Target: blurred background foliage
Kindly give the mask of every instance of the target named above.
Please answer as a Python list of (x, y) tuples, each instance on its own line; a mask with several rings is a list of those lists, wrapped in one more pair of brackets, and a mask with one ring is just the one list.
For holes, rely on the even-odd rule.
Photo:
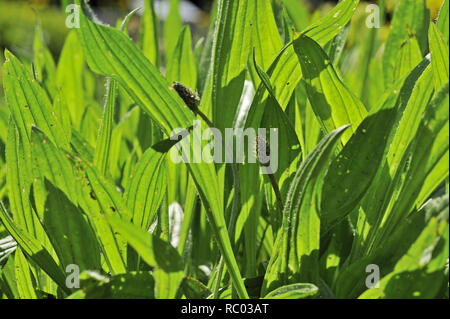
[[(2, 52), (7, 48), (21, 57), (26, 62), (33, 56), (32, 47), (35, 25), (39, 20), (43, 27), (45, 40), (56, 61), (68, 29), (64, 27), (65, 18), (64, 11), (61, 7), (61, 2), (68, 4), (71, 0), (0, 0), (0, 48)], [(199, 38), (205, 34), (209, 23), (209, 13), (214, 0), (181, 0), (181, 17), (192, 26), (194, 38)], [(102, 20), (112, 25), (119, 19), (136, 7), (142, 7), (142, 0), (91, 0), (90, 4), (95, 8), (97, 13)], [(310, 0), (298, 0), (304, 2), (310, 11), (315, 11), (313, 16), (327, 11), (336, 1)], [(156, 10), (160, 17), (161, 24), (163, 23), (168, 13), (170, 0), (155, 1)], [(432, 17), (436, 17), (440, 6), (443, 0), (426, 0)], [(135, 15), (129, 25), (130, 35), (139, 28), (139, 15)], [(387, 16), (385, 20), (389, 21), (390, 15), (395, 5), (402, 0), (387, 0)], [(350, 32), (348, 46), (358, 40), (354, 37), (364, 38), (362, 32)], [(364, 2), (359, 8), (359, 14), (355, 15), (354, 20), (366, 18)], [(279, 3), (283, 0), (273, 0), (275, 4)], [(0, 54), (0, 63), (5, 58)], [(359, 25), (353, 20), (352, 25)]]
[[(64, 26), (65, 17), (60, 2), (70, 3), (70, 0), (0, 0), (0, 48), (2, 52), (6, 47), (26, 60), (32, 56), (32, 45), (35, 25), (38, 19), (43, 27), (47, 44), (56, 59), (68, 30)], [(189, 22), (194, 29), (194, 36), (202, 36), (209, 24), (209, 13), (214, 0), (181, 0), (181, 15), (185, 22)], [(96, 12), (102, 20), (113, 25), (119, 19), (136, 7), (142, 7), (142, 0), (90, 0), (91, 7), (96, 8)], [(320, 16), (320, 12), (325, 12), (338, 1), (309, 0), (298, 0), (304, 2), (310, 11), (317, 11)], [(160, 16), (161, 23), (163, 23), (168, 12), (170, 0), (159, 0), (155, 2), (156, 10)], [(436, 17), (441, 4), (443, 0), (426, 0), (432, 17)], [(396, 4), (402, 0), (387, 0), (387, 21)], [(135, 15), (130, 24), (130, 32), (139, 27), (139, 15)], [(359, 9), (360, 13), (359, 17), (364, 18), (365, 13), (363, 4)], [(273, 0), (274, 3), (279, 3), (283, 0)], [(4, 59), (2, 53), (0, 59)], [(355, 34), (361, 36), (360, 32)]]

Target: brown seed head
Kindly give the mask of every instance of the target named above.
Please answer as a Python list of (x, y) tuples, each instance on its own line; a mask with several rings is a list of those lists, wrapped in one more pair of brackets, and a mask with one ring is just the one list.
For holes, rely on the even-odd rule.
[(178, 94), (183, 100), (188, 107), (194, 112), (198, 111), (198, 107), (200, 100), (200, 99), (197, 93), (193, 91), (192, 90), (181, 83), (177, 82), (172, 83), (172, 87)]

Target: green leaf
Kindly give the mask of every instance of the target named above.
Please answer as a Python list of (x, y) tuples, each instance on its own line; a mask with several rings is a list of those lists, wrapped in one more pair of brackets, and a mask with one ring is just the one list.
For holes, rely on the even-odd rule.
[[(188, 110), (179, 96), (173, 91), (168, 89), (169, 85), (156, 70), (142, 59), (141, 54), (133, 45), (128, 38), (120, 40), (127, 45), (126, 50), (121, 46), (114, 45), (113, 51), (117, 50), (121, 55), (112, 55), (112, 60), (106, 53), (110, 48), (105, 45), (112, 45), (124, 36), (111, 29), (91, 23), (83, 14), (81, 20), (81, 29), (87, 51), (90, 52), (88, 43), (95, 42), (104, 48), (98, 52), (100, 57), (106, 55), (107, 60), (117, 64), (118, 68), (111, 70), (111, 62), (106, 63), (95, 54), (88, 54), (91, 67), (96, 71), (104, 74), (115, 75), (142, 108), (148, 112), (159, 126), (163, 128), (166, 134), (170, 136), (171, 130), (177, 128), (185, 128), (190, 127), (193, 116)], [(203, 203), (219, 247), (223, 254), (232, 278), (241, 297), (247, 297), (240, 273), (232, 250), (225, 224), (223, 209), (223, 195), (220, 190), (218, 178), (213, 164), (201, 163), (190, 163), (188, 167)], [(105, 38), (105, 42), (102, 46), (102, 41), (89, 36), (91, 31), (99, 38)], [(134, 57), (130, 60), (128, 56), (130, 54)], [(134, 72), (138, 78), (131, 76)], [(140, 68), (134, 67), (137, 62)], [(128, 72), (126, 68), (131, 68)]]
[(274, 246), (277, 250), (272, 256), (264, 280), (262, 292), (263, 295), (283, 285), (288, 284), (289, 267), (296, 281), (300, 278), (313, 282), (318, 282), (318, 262), (320, 243), (320, 218), (318, 209), (320, 205), (320, 196), (325, 170), (333, 150), (348, 125), (333, 131), (321, 140), (313, 152), (303, 161), (291, 183), (283, 213), (283, 221)]
[(71, 146), (74, 152), (86, 161), (89, 162), (93, 162), (95, 149), (89, 144), (89, 142), (77, 131), (75, 130), (71, 133), (73, 133), (71, 141)]
[(131, 223), (116, 216), (110, 215), (106, 217), (108, 221), (115, 230), (121, 234), (149, 266), (160, 268), (166, 272), (178, 272), (183, 270), (183, 263), (181, 258), (176, 249), (166, 242), (132, 224)]
[(116, 87), (117, 85), (115, 81), (108, 79), (107, 82), (107, 92), (103, 115), (99, 131), (98, 139), (96, 145), (94, 159), (94, 164), (99, 170), (103, 175), (107, 175), (109, 166), (109, 162), (111, 143), (112, 131), (114, 123), (114, 117), (116, 98)]
[(86, 176), (89, 181), (89, 184), (92, 189), (92, 195), (97, 200), (99, 205), (101, 209), (104, 214), (113, 215), (117, 214), (122, 217), (130, 221), (131, 215), (119, 191), (115, 185), (114, 182), (100, 174), (98, 170), (93, 166), (88, 166), (86, 169)]
[(320, 124), (315, 114), (307, 97), (306, 89), (305, 85), (304, 80), (302, 80), (295, 92), (296, 105), (295, 112), (295, 126), (297, 135), (300, 140), (302, 144), (302, 151), (305, 156), (311, 153), (323, 134)]
[(63, 98), (67, 105), (73, 127), (78, 130), (87, 102), (87, 93), (83, 84), (84, 80), (85, 56), (81, 47), (80, 41), (77, 35), (76, 31), (70, 31), (64, 43), (58, 63), (56, 79), (57, 87), (61, 92)]
[(87, 221), (80, 210), (76, 206), (79, 202), (79, 194), (78, 183), (75, 178), (71, 164), (67, 157), (59, 150), (40, 132), (34, 127), (32, 134), (32, 147), (33, 169), (35, 173), (34, 188), (34, 197), (36, 205), (43, 207), (36, 210), (42, 214), (41, 221), (63, 265), (77, 263), (81, 269), (95, 269), (100, 268), (100, 257), (96, 237)]
[(1, 267), (0, 274), (0, 289), (8, 299), (15, 299), (19, 298), (19, 294), (17, 290), (17, 285), (15, 275), (15, 267), (14, 254), (9, 256), (9, 257), (5, 265)]
[(313, 109), (321, 124), (324, 131), (328, 133), (342, 125), (351, 124), (352, 129), (343, 134), (343, 144), (347, 142), (352, 134), (365, 117), (367, 112), (363, 104), (345, 85), (339, 78), (330, 61), (326, 54), (314, 40), (303, 35), (294, 40), (294, 49), (298, 55), (306, 85), (306, 90)]
[(53, 100), (56, 94), (56, 66), (50, 51), (46, 46), (44, 41), (42, 28), (40, 23), (38, 22), (35, 28), (35, 33), (33, 45), (34, 57), (34, 69), (37, 75), (37, 79), (41, 84), (50, 98)]
[[(181, 83), (185, 86), (194, 91), (197, 86), (197, 72), (196, 63), (192, 49), (192, 44), (190, 27), (188, 26), (183, 28), (171, 58), (167, 66), (166, 76), (170, 83), (172, 83), (176, 81)], [(166, 200), (168, 205), (171, 205), (174, 201), (182, 202), (187, 188), (187, 177), (188, 175), (186, 167), (183, 163), (175, 163), (168, 158), (166, 158), (166, 162), (164, 165), (164, 172), (167, 172), (167, 182), (163, 185), (167, 187), (167, 196)], [(167, 142), (168, 148), (171, 143), (178, 142), (168, 139), (160, 142), (157, 146), (161, 146)], [(164, 209), (164, 213), (169, 212)], [(164, 195), (161, 191), (159, 194)]]
[(122, 235), (148, 265), (158, 268), (154, 270), (154, 276), (156, 284), (156, 298), (168, 299), (175, 298), (179, 285), (183, 277), (183, 263), (181, 258), (176, 249), (166, 242), (155, 236), (126, 221), (115, 216), (110, 215), (106, 218), (113, 228)]
[(309, 26), (301, 33), (315, 40), (318, 44), (322, 46), (335, 37), (350, 20), (354, 13), (359, 3), (359, 0), (342, 0), (328, 13), (322, 18), (313, 23)]
[[(448, 136), (449, 118), (449, 111), (448, 107), (449, 99), (449, 83), (447, 82), (435, 95), (433, 99), (429, 104), (425, 112), (423, 121), (420, 126), (416, 138), (416, 150), (413, 158), (415, 171), (410, 172), (412, 176), (418, 177), (423, 175), (417, 172), (425, 173), (425, 177), (422, 184), (417, 180), (412, 183), (421, 189), (415, 203), (418, 208), (427, 198), (449, 174), (449, 165), (448, 161), (449, 157), (449, 140)], [(425, 156), (421, 158), (423, 164), (420, 164), (419, 156)], [(430, 132), (433, 135), (434, 139), (429, 136)], [(432, 140), (431, 146), (428, 141)], [(425, 153), (428, 148), (429, 153)], [(425, 158), (429, 159), (425, 162)]]
[[(34, 190), (35, 191), (34, 198), (37, 206), (43, 206), (46, 199), (47, 192), (43, 189), (43, 194), (36, 194), (36, 187), (44, 187), (44, 178), (48, 179), (52, 184), (66, 194), (67, 198), (76, 204), (78, 199), (74, 175), (72, 166), (69, 160), (64, 153), (55, 146), (39, 129), (34, 127), (32, 130), (31, 143), (31, 154), (33, 162), (33, 174), (35, 178), (33, 182)], [(42, 197), (38, 197), (38, 195), (43, 195)], [(43, 211), (38, 209), (39, 212)]]
[(46, 201), (44, 216), (42, 223), (54, 247), (60, 261), (64, 268), (71, 264), (77, 264), (81, 271), (92, 269), (100, 269), (100, 252), (95, 234), (80, 210), (70, 201), (62, 191), (53, 186), (50, 182), (46, 181), (45, 186), (49, 194)]
[(165, 50), (166, 58), (170, 58), (172, 55), (177, 42), (177, 38), (181, 31), (183, 26), (183, 22), (180, 15), (180, 0), (169, 0), (169, 12), (164, 25), (164, 38)]
[(188, 128), (191, 124), (193, 116), (175, 91), (169, 89), (169, 84), (128, 37), (121, 31), (91, 22), (84, 13), (80, 15), (80, 26), (79, 33), (83, 49), (90, 67), (94, 72), (111, 77), (123, 86), (127, 92), (152, 118), (168, 136), (175, 128)]
[[(44, 196), (41, 196), (41, 208), (38, 212), (33, 208), (29, 199), (32, 193), (30, 189), (32, 181), (38, 180), (32, 174), (31, 161), (30, 144), (24, 143), (14, 122), (11, 119), (9, 127), (6, 154), (8, 168), (7, 175), (7, 183), (9, 190), (9, 203), (12, 210), (14, 220), (20, 228), (26, 231), (28, 235), (38, 240), (43, 247), (47, 250), (52, 257), (56, 258), (53, 248), (41, 224), (40, 220), (43, 216), (43, 208)], [(41, 271), (34, 263), (32, 267), (35, 274), (39, 276), (37, 285), (41, 289), (52, 293), (51, 282), (49, 278), (45, 276), (40, 277)], [(38, 195), (35, 191), (34, 197)]]
[(264, 299), (301, 299), (305, 298), (312, 297), (318, 294), (319, 290), (315, 285), (311, 284), (303, 283), (305, 284), (299, 283), (301, 284), (294, 284), (286, 285), (276, 289), (265, 296)]
[[(106, 262), (112, 274), (120, 274), (126, 272), (126, 267), (124, 262), (126, 249), (126, 242), (118, 235), (114, 233), (104, 218), (102, 213), (112, 214), (119, 213), (129, 217), (127, 209), (122, 202), (121, 196), (117, 192), (114, 185), (108, 180), (100, 176), (97, 170), (93, 167), (89, 167), (90, 164), (86, 164), (83, 158), (69, 154), (67, 155), (77, 168), (75, 186), (77, 194), (77, 202), (89, 219), (91, 225), (95, 231)], [(84, 175), (87, 175), (85, 170), (89, 171), (88, 178)]]
[(60, 123), (55, 116), (55, 112), (52, 112), (52, 105), (45, 91), (41, 88), (27, 71), (22, 63), (10, 52), (6, 49), (5, 54), (6, 60), (3, 67), (5, 95), (7, 101), (14, 121), (18, 128), (21, 136), (24, 141), (30, 142), (31, 126), (33, 125), (38, 127), (54, 142), (66, 149), (69, 147), (68, 140)]
[[(203, 95), (205, 88), (210, 82), (208, 78), (211, 67), (211, 61), (213, 52), (212, 48), (213, 48), (214, 37), (216, 33), (216, 23), (218, 7), (218, 1), (213, 1), (211, 9), (209, 27), (208, 32), (202, 46), (200, 54), (198, 58), (198, 78), (203, 80), (198, 81), (199, 94)], [(209, 104), (211, 101), (208, 101)], [(208, 81), (205, 80), (208, 79)], [(211, 87), (208, 88), (211, 89)]]
[[(302, 77), (301, 69), (298, 58), (290, 43), (282, 48), (267, 71), (270, 78), (271, 83), (273, 83), (273, 93), (283, 110), (285, 110), (291, 98), (292, 93)], [(332, 10), (326, 15), (304, 31), (304, 35), (310, 35), (322, 45), (326, 44), (330, 40), (346, 25), (352, 16), (354, 10), (359, 2), (354, 0), (343, 0)], [(268, 92), (265, 92), (265, 85), (261, 83), (256, 93), (251, 107), (248, 113), (248, 117), (246, 127), (259, 127), (259, 122), (262, 116), (264, 108), (263, 105), (267, 102)], [(333, 17), (338, 11), (341, 13), (337, 18)], [(318, 28), (317, 25), (327, 26), (324, 28)]]
[(28, 262), (25, 257), (20, 248), (17, 248), (15, 254), (14, 263), (15, 261), (15, 274), (18, 292), (21, 299), (37, 299), (37, 295), (34, 286), (35, 286), (33, 282), (31, 270), (29, 266)]
[(181, 83), (190, 89), (195, 90), (197, 82), (197, 70), (192, 48), (191, 32), (189, 26), (183, 28), (175, 48), (167, 66), (166, 77), (170, 84), (176, 81)]
[[(289, 258), (291, 263), (293, 263), (294, 276), (298, 276), (312, 282), (318, 282), (318, 275), (316, 266), (318, 262), (318, 254), (320, 246), (320, 218), (321, 194), (324, 181), (325, 172), (331, 158), (333, 158), (333, 150), (337, 142), (348, 126), (344, 126), (333, 131), (328, 135), (318, 144), (316, 148), (305, 160), (300, 166), (291, 184), (286, 202), (285, 210), (283, 214), (288, 220), (292, 228), (289, 235), (290, 254)], [(287, 222), (283, 221), (283, 232), (289, 231), (286, 227)]]
[(67, 106), (67, 104), (63, 97), (61, 90), (58, 90), (53, 100), (53, 108), (55, 112), (57, 118), (60, 122), (65, 132), (65, 133), (70, 141), (72, 137), (72, 133), (73, 129), (71, 125), (71, 116)]
[(132, 213), (132, 223), (146, 231), (149, 229), (151, 223), (156, 215), (158, 209), (164, 196), (166, 189), (165, 185), (166, 183), (166, 158), (164, 154), (155, 151), (150, 147), (143, 155), (134, 168), (131, 173), (130, 180), (130, 184), (126, 190), (124, 197), (126, 198), (126, 203)]
[(426, 37), (429, 21), (429, 13), (426, 7), (424, 0), (404, 0), (399, 3), (395, 11), (390, 32), (386, 42), (383, 57), (383, 72), (385, 85), (385, 89), (391, 87), (396, 78), (394, 76), (394, 67), (396, 63), (398, 54), (403, 42), (408, 39), (411, 34), (417, 38), (423, 56), (426, 51), (427, 43), (427, 37)]
[[(282, 49), (274, 60), (267, 72), (270, 76), (271, 80), (273, 84), (276, 98), (283, 110), (285, 109), (295, 88), (302, 77), (301, 68), (296, 53), (290, 43)], [(358, 0), (342, 0), (334, 8), (323, 17), (304, 30), (302, 34), (311, 38), (321, 46), (325, 45), (329, 41), (335, 37), (340, 31), (350, 20), (359, 2)], [(262, 103), (260, 99), (265, 97), (264, 95), (260, 96), (257, 94), (253, 104), (258, 105)], [(337, 17), (333, 17), (338, 13)]]
[(448, 176), (448, 160), (449, 156), (448, 129), (448, 122), (449, 116), (448, 107), (448, 82), (436, 95), (434, 99), (428, 104), (416, 134), (405, 153), (396, 175), (393, 180), (392, 184), (395, 189), (394, 195), (390, 200), (387, 212), (385, 213), (375, 234), (374, 233), (373, 246), (375, 247), (385, 240), (396, 225), (415, 207), (420, 207), (433, 190)]
[[(193, 116), (175, 91), (169, 89), (169, 85), (154, 66), (150, 64), (143, 54), (139, 51), (129, 38), (120, 31), (93, 23), (84, 14), (83, 13), (80, 18), (81, 23), (80, 32), (83, 46), (86, 53), (89, 66), (97, 73), (111, 76), (121, 84), (133, 98), (152, 118), (163, 130), (168, 136), (173, 129), (190, 127)], [(194, 179), (205, 207), (219, 246), (223, 253), (233, 280), (236, 284), (241, 297), (246, 297), (245, 289), (232, 251), (225, 224), (223, 213), (223, 196), (220, 192), (216, 173), (213, 164), (200, 163), (198, 164), (189, 164), (189, 168)]]
[[(403, 256), (407, 256), (407, 253), (410, 248), (417, 240), (424, 229), (432, 218), (440, 220), (448, 219), (448, 201), (448, 196), (444, 196), (432, 200), (419, 210), (414, 212), (404, 220), (404, 222), (393, 232), (388, 240), (370, 254), (367, 255), (343, 269), (339, 274), (337, 281), (335, 283), (336, 294), (338, 298), (356, 298), (367, 289), (365, 282), (368, 275), (365, 268), (369, 265), (374, 264), (379, 266), (381, 276), (391, 273), (397, 263)], [(418, 282), (415, 287), (411, 287), (411, 291), (421, 286)]]
[(155, 281), (151, 272), (128, 272), (127, 274), (123, 274), (110, 277), (105, 277), (97, 273), (89, 271), (80, 274), (80, 281), (81, 289), (70, 295), (67, 299), (155, 299)]
[(434, 298), (439, 291), (446, 276), (443, 271), (448, 258), (448, 221), (439, 223), (437, 219), (432, 218), (426, 227), (405, 255), (399, 260), (395, 266), (394, 271), (381, 279), (378, 289), (370, 289), (363, 293), (359, 298), (361, 299), (370, 298), (370, 299), (383, 298), (391, 299), (396, 298)]
[(251, 51), (252, 35), (252, 28), (253, 10), (254, 2), (242, 1), (220, 0), (218, 6), (217, 21), (221, 21), (217, 26), (213, 45), (212, 68), (210, 77), (211, 97), (213, 122), (223, 133), (225, 128), (232, 127), (233, 120), (239, 103), (245, 79), (245, 74), (247, 62)]
[(94, 229), (99, 241), (99, 244), (108, 267), (110, 271), (113, 275), (126, 273), (127, 269), (124, 261), (125, 259), (124, 246), (122, 238), (115, 233), (113, 231), (107, 222), (101, 214), (99, 206), (91, 196), (90, 190), (87, 185), (83, 190), (84, 198), (84, 204), (79, 204), (83, 206), (84, 212), (88, 214), (91, 224)]
[(103, 113), (101, 108), (98, 104), (94, 103), (86, 106), (84, 112), (82, 116), (79, 130), (83, 137), (88, 141), (90, 145), (94, 146), (96, 145), (101, 124), (102, 114)]
[(402, 117), (398, 125), (395, 135), (390, 143), (390, 147), (387, 156), (387, 162), (388, 162), (391, 174), (394, 174), (400, 163), (402, 156), (415, 135), (420, 124), (421, 117), (433, 94), (433, 77), (432, 66), (428, 66), (419, 78), (415, 84), (410, 97), (406, 105), (402, 114)]
[(306, 5), (296, 0), (283, 0), (282, 3), (289, 16), (293, 23), (297, 31), (303, 30), (307, 26), (308, 14), (308, 9)]
[(374, 114), (367, 117), (360, 125), (354, 134), (336, 158), (331, 162), (325, 177), (322, 193), (322, 200), (320, 209), (322, 230), (323, 234), (327, 233), (335, 224), (339, 222), (357, 206), (373, 181), (374, 177), (383, 161), (383, 156), (387, 145), (387, 141), (395, 116), (395, 109), (391, 109), (381, 110)]
[(327, 53), (334, 66), (337, 66), (339, 62), (346, 44), (347, 39), (350, 27), (350, 24), (347, 24), (333, 39), (332, 41), (328, 42), (327, 47), (326, 45), (325, 50)]
[(438, 28), (443, 35), (445, 40), (448, 45), (449, 41), (449, 2), (448, 0), (444, 0), (440, 9), (439, 14), (437, 21), (437, 24)]
[[(283, 141), (283, 147), (279, 147), (278, 152), (278, 167), (274, 175), (281, 193), (283, 200), (285, 200), (290, 183), (295, 174), (302, 156), (300, 145), (294, 130), (289, 122), (289, 118), (277, 103), (268, 103), (260, 126), (267, 129), (275, 129), (278, 133), (278, 142)], [(266, 198), (273, 214), (281, 215), (281, 213), (277, 207), (276, 198), (271, 185), (267, 179), (265, 182)], [(267, 143), (270, 143), (269, 138)]]
[[(393, 195), (395, 188), (393, 178), (397, 171), (403, 156), (402, 154), (408, 145), (402, 147), (403, 134), (416, 127), (416, 122), (412, 128), (408, 123), (404, 122), (403, 115), (405, 115), (405, 120), (411, 114), (417, 111), (410, 108), (415, 104), (408, 105), (408, 103), (412, 95), (414, 86), (418, 83), (430, 63), (429, 58), (425, 58), (408, 76), (398, 80), (392, 88), (381, 98), (381, 102), (377, 109), (388, 110), (392, 108), (396, 109), (395, 121), (387, 142), (388, 147), (384, 152), (391, 155), (384, 155), (383, 163), (379, 168), (373, 182), (361, 201), (361, 205), (359, 209), (358, 220), (354, 222), (358, 236), (355, 239), (350, 259), (361, 257), (368, 253), (363, 251), (368, 248), (369, 233), (374, 234), (377, 229), (374, 225), (380, 222), (381, 216), (386, 213), (387, 205)], [(404, 132), (396, 138), (395, 136), (396, 130), (400, 124), (400, 130)], [(407, 105), (410, 110), (405, 112)], [(396, 151), (402, 152), (397, 156)], [(416, 132), (411, 132), (413, 137)], [(386, 157), (390, 159), (386, 163)], [(409, 136), (405, 136), (405, 141), (408, 137)], [(417, 119), (421, 119), (418, 115)]]
[[(282, 47), (283, 45), (276, 23), (270, 0), (258, 0), (251, 2), (252, 6), (249, 8), (254, 15), (253, 21), (251, 23), (253, 30), (252, 38), (254, 54), (257, 64), (261, 66), (263, 70), (267, 70), (267, 69), (273, 61)], [(255, 87), (259, 85), (259, 80), (254, 72), (253, 63), (249, 62), (249, 67)]]
[[(143, 114), (138, 106), (135, 106), (122, 117), (117, 125), (112, 129), (111, 136), (111, 142), (109, 152), (109, 169), (110, 175), (105, 175), (115, 180), (119, 180), (122, 176), (124, 164), (129, 155), (130, 148), (127, 143), (131, 143), (137, 147), (138, 140), (135, 138), (138, 130), (137, 127), (142, 119), (149, 121), (149, 117), (143, 117)], [(153, 130), (153, 125), (150, 129)]]
[(184, 209), (183, 221), (182, 226), (180, 232), (179, 242), (177, 247), (179, 252), (182, 256), (186, 255), (188, 247), (188, 240), (193, 219), (197, 200), (197, 193), (195, 185), (191, 177), (189, 177), (187, 188), (186, 199)]
[(434, 23), (431, 23), (429, 29), (429, 40), (430, 46), (431, 60), (434, 77), (435, 89), (438, 90), (446, 83), (449, 81), (449, 48), (447, 44), (446, 44), (442, 35)]
[[(265, 108), (264, 114), (261, 121), (261, 127), (268, 129), (275, 129), (278, 134), (278, 140), (285, 141), (289, 141), (285, 148), (278, 150), (278, 167), (274, 174), (282, 196), (285, 199), (289, 183), (296, 171), (301, 154), (300, 145), (299, 141), (286, 113), (282, 109), (275, 96), (269, 77), (257, 63), (254, 56), (254, 61), (255, 67), (262, 82), (271, 96)], [(272, 186), (266, 180), (265, 184), (266, 192), (266, 198), (269, 202), (268, 204), (274, 214), (279, 214), (282, 212), (277, 212), (275, 196), (272, 190)], [(270, 145), (270, 140), (267, 141)]]
[(158, 67), (160, 63), (159, 43), (158, 34), (158, 19), (155, 13), (154, 6), (154, 0), (144, 0), (144, 12), (142, 17), (143, 21), (142, 40), (142, 49), (144, 54), (149, 60), (152, 64)]
[(65, 275), (45, 248), (41, 244), (39, 241), (31, 237), (12, 221), (3, 204), (0, 201), (0, 219), (10, 235), (14, 238), (25, 254), (29, 257), (57, 283), (61, 289), (67, 293), (70, 292), (65, 283)]
[[(261, 83), (255, 95), (250, 109), (245, 111), (247, 114), (238, 115), (247, 120), (237, 126), (247, 128), (251, 127), (255, 129), (259, 128), (262, 117), (267, 103), (274, 103), (268, 96), (273, 96), (279, 104), (283, 110), (285, 110), (298, 83), (302, 77), (301, 68), (296, 54), (290, 43), (280, 51), (267, 71), (267, 74), (270, 78), (271, 85)], [(305, 35), (313, 34), (315, 38), (319, 39), (321, 45), (323, 45), (339, 33), (340, 29), (346, 25), (350, 19), (359, 1), (355, 1), (343, 0), (322, 19), (315, 23), (315, 27), (307, 28)], [(239, 168), (239, 173), (241, 184), (241, 196), (242, 210), (239, 218), (244, 220), (252, 209), (258, 210), (260, 203), (260, 187), (254, 187), (260, 184), (259, 167), (255, 164), (249, 164)], [(266, 92), (266, 88), (272, 87), (272, 93)], [(340, 14), (336, 17), (333, 17), (339, 10)], [(321, 24), (326, 28), (316, 26)], [(314, 147), (316, 141), (312, 141)], [(239, 236), (238, 230), (235, 235)]]
[(7, 183), (9, 190), (9, 200), (15, 222), (32, 236), (39, 239), (38, 223), (29, 201), (29, 189), (31, 182), (31, 178), (29, 175), (31, 171), (31, 165), (25, 156), (24, 143), (13, 120), (10, 120), (8, 132), (8, 139), (6, 145), (6, 160), (9, 168), (7, 172)]
[[(377, 44), (379, 29), (377, 28), (371, 28), (365, 40), (362, 45), (360, 63), (357, 68), (357, 80), (355, 80), (355, 85), (357, 85), (352, 88), (357, 88), (355, 91), (356, 93), (365, 104), (369, 111), (371, 108), (371, 100), (368, 96), (371, 90), (377, 87), (373, 81), (371, 81), (371, 76), (374, 72), (371, 72), (371, 65), (373, 69), (375, 56), (377, 48)], [(379, 77), (379, 74), (375, 74), (379, 80), (383, 81), (382, 77)], [(378, 60), (376, 60), (378, 64), (382, 63)], [(383, 85), (379, 86), (383, 88)]]
[[(256, 62), (255, 54), (253, 60), (256, 71), (262, 82), (271, 95), (268, 102), (265, 107), (265, 112), (260, 125), (263, 128), (275, 130), (278, 135), (277, 140), (271, 142), (272, 132), (269, 137), (262, 136), (267, 140), (268, 145), (282, 141), (289, 141), (284, 148), (278, 148), (277, 161), (276, 166), (273, 167), (275, 180), (281, 193), (281, 200), (284, 201), (290, 182), (294, 175), (301, 156), (300, 146), (294, 130), (291, 126), (287, 117), (274, 97), (274, 93), (268, 76)], [(258, 212), (259, 201), (255, 197), (256, 202), (252, 205), (252, 202), (243, 202), (243, 208), (238, 219), (236, 234), (237, 240), (243, 228), (244, 228), (245, 247), (247, 264), (247, 276), (256, 276), (256, 270), (257, 226), (260, 214), (255, 212)], [(265, 187), (266, 199), (270, 214), (274, 216), (272, 224), (275, 229), (278, 229), (281, 219), (281, 210), (282, 203), (279, 203), (271, 183), (269, 179), (265, 179)], [(254, 193), (256, 191), (253, 185), (247, 184), (243, 187), (250, 187)], [(246, 164), (251, 165), (257, 166), (254, 164)]]
[(394, 66), (393, 77), (394, 79), (398, 79), (410, 73), (421, 61), (422, 57), (420, 49), (419, 44), (415, 37), (410, 37), (403, 42), (398, 53), (396, 61)]
[(212, 294), (210, 290), (204, 285), (199, 281), (191, 277), (185, 277), (182, 282), (181, 284), (181, 288), (186, 298), (191, 299), (205, 299)]
[(283, 46), (281, 38), (274, 17), (272, 5), (270, 0), (259, 0), (254, 2), (256, 7), (254, 10), (255, 17), (254, 24), (255, 22), (253, 38), (254, 48), (256, 55), (257, 64), (262, 66), (263, 70), (267, 69), (273, 61), (277, 54)]
[(158, 267), (154, 272), (155, 281), (156, 281), (155, 295), (157, 299), (172, 299), (176, 298), (181, 282), (183, 278), (183, 271), (173, 272), (166, 272)]

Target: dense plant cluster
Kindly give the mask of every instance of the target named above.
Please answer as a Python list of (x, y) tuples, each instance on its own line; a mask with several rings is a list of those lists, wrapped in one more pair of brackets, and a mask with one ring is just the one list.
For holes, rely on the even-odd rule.
[[(190, 27), (181, 21), (177, 0), (173, 0), (162, 30), (152, 0), (145, 0), (138, 37), (129, 37), (127, 23), (138, 14), (134, 10), (114, 27), (104, 25), (86, 4), (75, 1), (71, 28), (56, 63), (46, 44), (39, 23), (36, 27), (32, 61), (21, 59), (10, 49), (5, 49), (2, 70), (4, 98), (0, 98), (0, 221), (0, 298), (270, 298), (448, 298), (449, 228), (448, 224), (449, 128), (449, 0), (445, 0), (437, 14), (431, 16), (425, 0), (378, 1), (377, 5), (348, 0), (310, 12), (304, 2), (296, 0), (217, 0), (212, 8), (210, 29), (205, 37), (192, 36)], [(170, 155), (182, 138), (173, 139), (174, 130), (182, 129), (185, 137), (202, 146), (209, 144), (194, 134), (198, 122), (202, 128), (214, 127), (225, 136), (226, 129), (275, 128), (278, 135), (277, 170), (262, 175), (263, 161), (249, 162), (251, 150), (245, 149), (245, 162), (229, 163), (194, 161), (175, 163)], [(268, 149), (274, 142), (270, 137), (257, 136), (257, 149)], [(106, 92), (103, 101), (97, 97), (98, 91)], [(385, 22), (387, 9), (393, 18)]]

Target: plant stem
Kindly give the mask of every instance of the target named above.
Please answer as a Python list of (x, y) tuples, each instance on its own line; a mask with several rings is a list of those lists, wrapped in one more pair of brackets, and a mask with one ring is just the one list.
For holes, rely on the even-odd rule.
[(283, 202), (280, 190), (278, 185), (273, 174), (268, 174), (269, 179), (271, 183), (273, 189), (275, 193), (277, 201), (280, 211), (280, 213), (282, 213), (284, 208)]
[(213, 124), (203, 112), (198, 109), (197, 108), (194, 112), (195, 114), (200, 116), (210, 128), (213, 128), (214, 126)]

